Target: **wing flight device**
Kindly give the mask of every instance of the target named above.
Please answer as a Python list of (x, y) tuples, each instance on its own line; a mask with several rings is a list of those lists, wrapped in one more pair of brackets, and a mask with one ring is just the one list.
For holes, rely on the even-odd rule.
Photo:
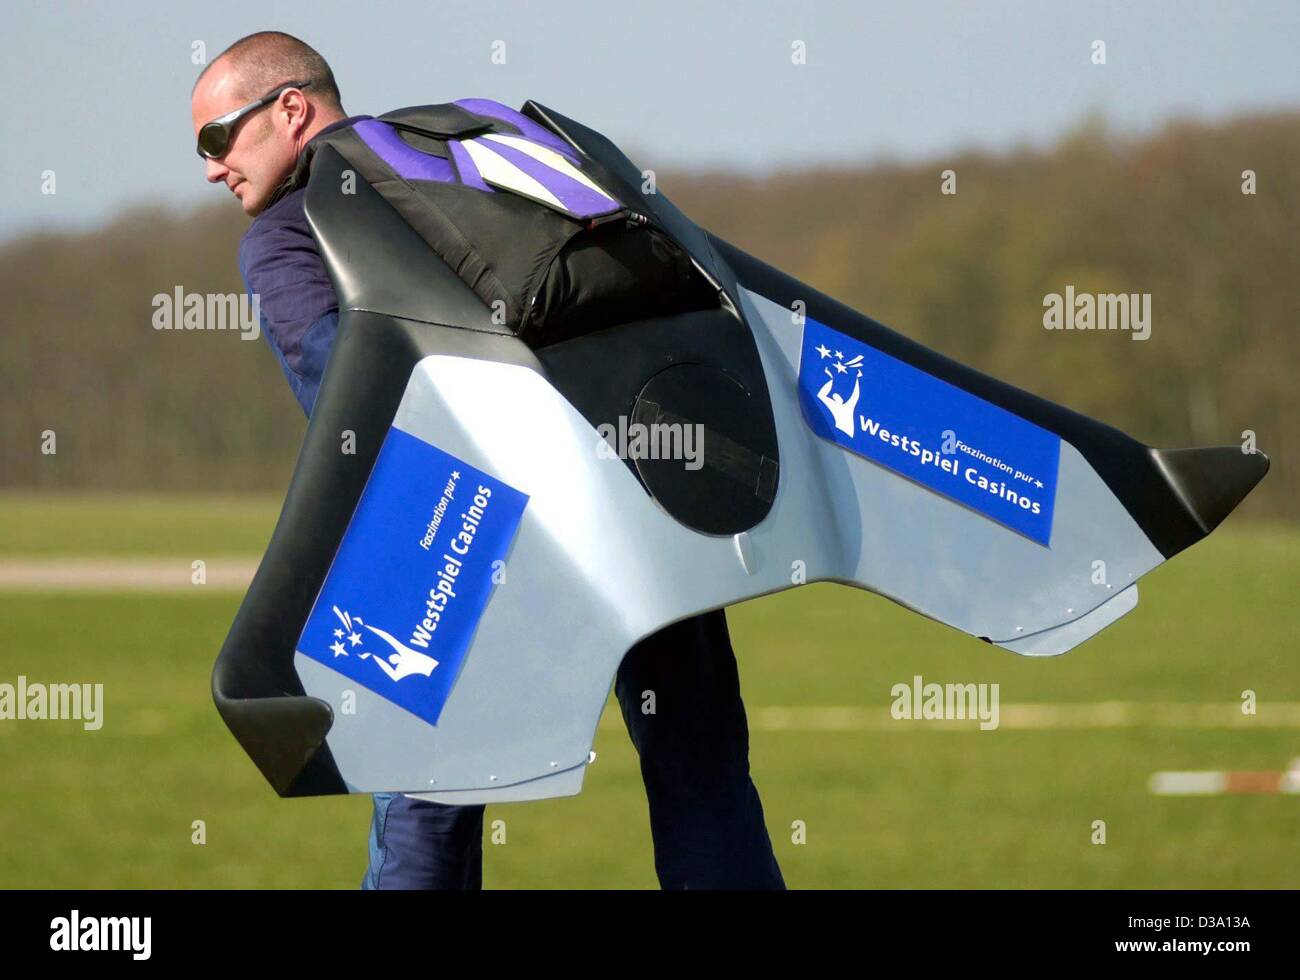
[[(877, 593), (934, 620), (1026, 657), (1066, 653), (1136, 607), (1138, 578), (1210, 533), (1266, 474), (1268, 458), (1234, 447), (1162, 450), (935, 353), (736, 248), (695, 224), (661, 194), (644, 192), (641, 170), (601, 134), (531, 101), (516, 112), (479, 99), (412, 109), (356, 124), (320, 146), (311, 159), (305, 210), (340, 299), (340, 329), (274, 535), (214, 666), (213, 694), (225, 723), (281, 796), (394, 791), (457, 804), (535, 799), (579, 793), (601, 710), (622, 657), (638, 640), (678, 620), (807, 582), (832, 581)], [(551, 255), (583, 256), (571, 246), (612, 220), (682, 252), (709, 301), (675, 312), (620, 317), (554, 344), (524, 343), (547, 297), (542, 262), (510, 255), (510, 241), (470, 236), (482, 206), (519, 219)]]

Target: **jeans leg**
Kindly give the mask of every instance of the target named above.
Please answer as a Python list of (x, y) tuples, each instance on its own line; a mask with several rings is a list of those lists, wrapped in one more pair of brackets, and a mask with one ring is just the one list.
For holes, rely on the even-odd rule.
[[(615, 689), (632, 741), (638, 752), (649, 805), (656, 870), (663, 889), (781, 889), (785, 886), (764, 821), (762, 805), (749, 772), (747, 719), (740, 695), (738, 672), (722, 609), (665, 628), (637, 644), (626, 656), (617, 674)], [(655, 713), (642, 710), (646, 691), (654, 692)]]
[(484, 805), (454, 806), (425, 801), (394, 793), (374, 794), (374, 810), (369, 839), (369, 866), (362, 883), (362, 889), (479, 890), (482, 886), (482, 837)]

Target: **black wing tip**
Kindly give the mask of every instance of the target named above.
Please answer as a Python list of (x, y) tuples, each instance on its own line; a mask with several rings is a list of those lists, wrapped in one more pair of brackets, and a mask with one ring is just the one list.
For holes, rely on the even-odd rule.
[(1245, 452), (1238, 445), (1161, 450), (1151, 449), (1152, 457), (1171, 488), (1202, 532), (1202, 536), (1207, 535), (1229, 515), (1266, 475), (1270, 465), (1269, 457), (1261, 452)]
[(319, 699), (305, 696), (291, 696), (256, 698), (228, 698), (214, 687), (214, 701), (226, 725), (275, 791), (282, 797), (340, 794), (347, 791), (323, 742), (333, 723), (333, 710), (329, 704)]

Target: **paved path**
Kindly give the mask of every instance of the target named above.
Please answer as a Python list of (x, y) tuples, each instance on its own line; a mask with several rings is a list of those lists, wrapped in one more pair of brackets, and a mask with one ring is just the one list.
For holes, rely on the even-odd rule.
[[(97, 592), (172, 593), (194, 595), (245, 592), (259, 563), (258, 558), (233, 556), (206, 560), (206, 584), (194, 585), (191, 558), (62, 558), (0, 557), (0, 593)], [(1239, 703), (1112, 702), (1010, 703), (999, 705), (999, 730), (1103, 729), (1108, 728), (1215, 729), (1300, 729), (1300, 702), (1261, 703), (1255, 716), (1242, 715)], [(764, 732), (832, 732), (929, 730), (939, 732), (967, 732), (978, 728), (979, 721), (895, 720), (887, 707), (839, 706), (764, 706), (749, 710), (751, 729)], [(600, 727), (619, 727), (623, 723), (617, 712), (605, 712)]]
[(247, 589), (260, 559), (240, 556), (216, 557), (205, 560), (204, 584), (195, 584), (191, 558), (53, 558), (0, 556), (0, 593), (25, 592), (185, 592), (200, 595), (216, 592), (241, 592)]

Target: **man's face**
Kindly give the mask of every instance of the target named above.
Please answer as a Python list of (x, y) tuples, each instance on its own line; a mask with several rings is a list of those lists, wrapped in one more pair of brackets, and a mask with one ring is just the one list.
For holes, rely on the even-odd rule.
[[(294, 168), (298, 152), (298, 140), (304, 126), (306, 103), (300, 92), (283, 93), (279, 100), (254, 111), (237, 122), (226, 153), (219, 159), (205, 159), (206, 180), (226, 184), (248, 215), (256, 215), (263, 210), (275, 189)], [(241, 106), (264, 93), (239, 92), (234, 73), (217, 63), (202, 78), (192, 97), (192, 116), (195, 138), (204, 124)]]

